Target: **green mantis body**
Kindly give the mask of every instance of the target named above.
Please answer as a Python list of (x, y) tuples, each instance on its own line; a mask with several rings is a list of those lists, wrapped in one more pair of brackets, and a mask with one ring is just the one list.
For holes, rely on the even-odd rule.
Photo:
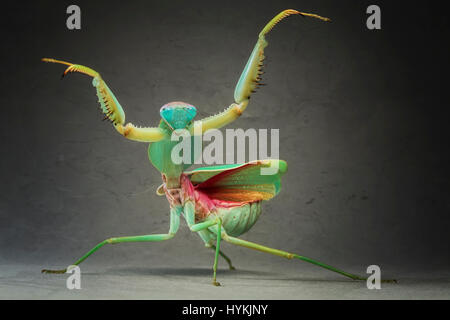
[[(287, 163), (281, 160), (260, 160), (242, 164), (207, 167), (185, 172), (189, 164), (175, 164), (170, 157), (176, 142), (171, 140), (172, 132), (183, 129), (194, 135), (208, 130), (222, 127), (237, 119), (246, 109), (252, 92), (260, 85), (264, 55), (264, 48), (268, 45), (265, 36), (281, 19), (293, 14), (317, 18), (326, 21), (330, 20), (313, 14), (302, 13), (295, 10), (285, 10), (272, 19), (261, 32), (249, 59), (235, 88), (234, 97), (235, 102), (221, 113), (201, 120), (192, 121), (196, 114), (195, 107), (183, 102), (173, 102), (161, 107), (160, 114), (162, 119), (158, 127), (139, 128), (131, 124), (125, 125), (125, 114), (117, 99), (98, 73), (90, 68), (57, 60), (44, 58), (44, 61), (69, 65), (62, 76), (70, 72), (80, 72), (93, 77), (93, 85), (96, 89), (102, 111), (121, 135), (131, 140), (150, 143), (148, 151), (150, 161), (162, 174), (163, 184), (158, 188), (157, 193), (166, 196), (170, 205), (170, 227), (168, 233), (123, 237), (115, 237), (102, 241), (73, 264), (78, 265), (94, 252), (104, 245), (126, 242), (153, 242), (167, 240), (173, 238), (179, 229), (180, 217), (183, 216), (192, 232), (197, 232), (207, 246), (213, 248), (215, 252), (213, 271), (213, 285), (220, 285), (216, 280), (216, 273), (219, 254), (223, 257), (233, 270), (231, 260), (219, 249), (222, 241), (290, 259), (297, 259), (309, 262), (356, 280), (365, 279), (303, 256), (271, 248), (237, 238), (251, 228), (261, 214), (261, 203), (274, 197), (280, 191), (280, 179), (287, 169)], [(260, 168), (276, 165), (278, 170), (274, 175), (260, 175)], [(61, 273), (67, 270), (42, 270), (48, 273)]]

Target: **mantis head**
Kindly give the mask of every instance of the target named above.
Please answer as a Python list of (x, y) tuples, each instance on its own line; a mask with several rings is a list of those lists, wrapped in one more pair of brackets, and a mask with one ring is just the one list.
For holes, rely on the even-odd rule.
[(165, 122), (168, 126), (174, 130), (179, 129), (185, 129), (191, 122), (196, 115), (197, 111), (195, 107), (189, 104), (182, 102), (172, 102), (168, 103), (161, 107), (160, 112), (161, 117)]

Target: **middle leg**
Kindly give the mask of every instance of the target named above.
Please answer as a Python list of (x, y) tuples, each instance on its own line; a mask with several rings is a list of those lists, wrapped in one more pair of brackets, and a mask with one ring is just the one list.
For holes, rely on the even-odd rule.
[[(115, 237), (107, 239), (98, 244), (73, 264), (78, 265), (88, 258), (91, 255), (106, 244), (113, 244), (129, 242), (157, 242), (172, 239), (175, 235), (179, 227), (181, 207), (177, 207), (175, 208), (171, 208), (170, 215), (170, 228), (168, 234), (161, 234), (141, 235), (137, 236)], [(58, 270), (43, 269), (41, 273), (66, 273), (67, 268)]]

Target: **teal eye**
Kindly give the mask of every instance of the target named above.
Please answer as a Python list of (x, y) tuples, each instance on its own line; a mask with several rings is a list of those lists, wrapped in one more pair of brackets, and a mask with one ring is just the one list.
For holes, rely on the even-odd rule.
[(163, 106), (160, 110), (160, 114), (163, 119), (168, 125), (174, 129), (181, 129), (186, 128), (195, 117), (197, 112), (195, 107), (186, 103), (180, 102), (172, 102)]
[(186, 107), (184, 108), (187, 114), (187, 118), (189, 121), (189, 122), (193, 120), (195, 117), (197, 113), (197, 111), (195, 107), (191, 106), (190, 107)]

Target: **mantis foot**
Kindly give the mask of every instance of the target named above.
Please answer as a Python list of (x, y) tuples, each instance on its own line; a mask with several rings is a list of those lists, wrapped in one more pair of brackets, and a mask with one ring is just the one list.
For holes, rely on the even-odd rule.
[[(383, 283), (397, 283), (399, 282), (395, 279), (381, 279), (380, 282)], [(367, 278), (359, 277), (358, 278), (354, 278), (353, 280), (360, 281), (367, 281)]]
[(55, 274), (61, 274), (66, 273), (67, 269), (55, 270), (44, 269), (40, 271), (42, 272), (40, 273)]
[(218, 282), (214, 280), (213, 280), (212, 284), (215, 286), (220, 286), (222, 285)]
[(383, 279), (382, 278), (381, 283), (397, 283), (399, 282), (395, 279)]

